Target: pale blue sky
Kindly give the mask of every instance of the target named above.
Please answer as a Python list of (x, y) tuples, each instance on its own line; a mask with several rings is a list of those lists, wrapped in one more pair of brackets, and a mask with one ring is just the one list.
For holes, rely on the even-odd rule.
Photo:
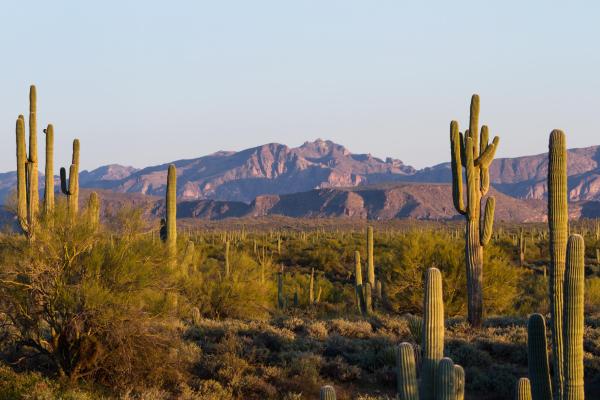
[(119, 163), (138, 167), (200, 156), (219, 150), (237, 150), (269, 142), (279, 142), (294, 146), (321, 136), (345, 145), (353, 152), (370, 152), (379, 157), (392, 156), (420, 168), (449, 160), (448, 127), (451, 118), (467, 123), (469, 95), (477, 91), (482, 97), (482, 121), (501, 136), (500, 157), (544, 152), (549, 131), (557, 126), (566, 130), (570, 148), (600, 144), (600, 31), (598, 3), (533, 1), (413, 2), (375, 0), (253, 1), (3, 1), (0, 6), (0, 131), (4, 137), (0, 160), (0, 172), (14, 169), (14, 122), (18, 113), (26, 113), (28, 84), (37, 84), (40, 131), (48, 121), (55, 124), (57, 166), (68, 164), (72, 137), (82, 139), (82, 167), (90, 169), (106, 163)]

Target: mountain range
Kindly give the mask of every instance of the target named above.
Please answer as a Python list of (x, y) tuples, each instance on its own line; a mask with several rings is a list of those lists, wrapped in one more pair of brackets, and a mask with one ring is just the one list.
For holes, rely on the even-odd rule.
[[(343, 146), (327, 140), (318, 139), (294, 148), (282, 144), (272, 143), (236, 152), (222, 151), (198, 158), (174, 161), (178, 175), (179, 216), (184, 217), (209, 218), (216, 219), (232, 216), (259, 216), (277, 214), (292, 216), (340, 216), (379, 219), (398, 218), (449, 219), (457, 217), (451, 203), (449, 183), (451, 178), (450, 165), (446, 163), (418, 170), (394, 158), (381, 159), (367, 154), (353, 154)], [(547, 164), (546, 153), (524, 157), (495, 159), (490, 168), (490, 178), (498, 199), (498, 218), (508, 220), (542, 220), (545, 213), (546, 184)], [(102, 189), (103, 197), (110, 199), (110, 193), (137, 194), (149, 195), (154, 213), (160, 213), (160, 199), (165, 194), (167, 163), (140, 169), (113, 164), (90, 171), (81, 171), (79, 180), (82, 188)], [(568, 150), (569, 195), (573, 216), (594, 216), (600, 205), (600, 146)], [(0, 173), (0, 197), (5, 199), (16, 184), (15, 172)]]

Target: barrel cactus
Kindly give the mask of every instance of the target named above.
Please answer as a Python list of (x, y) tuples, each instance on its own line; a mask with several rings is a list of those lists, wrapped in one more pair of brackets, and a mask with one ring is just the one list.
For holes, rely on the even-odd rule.
[(332, 386), (328, 385), (321, 387), (320, 392), (320, 400), (336, 400), (336, 394), (335, 390)]

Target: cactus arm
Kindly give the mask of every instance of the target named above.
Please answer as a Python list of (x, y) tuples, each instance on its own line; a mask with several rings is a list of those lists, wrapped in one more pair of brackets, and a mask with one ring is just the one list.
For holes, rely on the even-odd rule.
[(488, 168), (492, 161), (495, 155), (495, 153), (499, 144), (499, 138), (500, 137), (496, 136), (491, 143), (487, 146), (485, 150), (480, 156), (476, 158), (475, 163), (475, 167), (480, 167)]
[(480, 105), (479, 96), (476, 94), (474, 94), (471, 99), (470, 112), (469, 131), (469, 135), (473, 141), (473, 157), (476, 158), (479, 154), (478, 138), (479, 126), (479, 113)]
[(462, 138), (458, 129), (458, 124), (456, 121), (452, 121), (450, 127), (451, 153), (451, 161), (453, 200), (456, 211), (463, 215), (466, 213), (466, 208), (464, 203), (463, 186), (463, 179), (461, 154), (461, 146)]
[(460, 158), (462, 166), (466, 165), (466, 155), (465, 157), (466, 151), (465, 147), (466, 139), (466, 138), (468, 134), (468, 129), (463, 136), (463, 133), (459, 132), (459, 136), (460, 140), (459, 139), (460, 153)]
[(564, 285), (564, 297), (565, 301), (564, 308), (563, 342), (564, 346), (564, 400), (584, 400), (584, 364), (583, 359), (584, 315), (584, 305), (585, 269), (584, 265), (585, 249), (584, 238), (580, 235), (574, 234), (569, 237), (567, 248), (567, 255)]
[(69, 177), (69, 183), (68, 187), (69, 197), (69, 211), (72, 215), (76, 215), (78, 212), (78, 205), (79, 207), (78, 200), (79, 189), (78, 176), (78, 164), (73, 164), (70, 166)]
[(495, 198), (491, 196), (487, 198), (484, 214), (483, 224), (483, 228), (481, 231), (481, 235), (480, 242), (483, 247), (488, 244), (493, 232), (494, 215), (495, 211)]
[(467, 137), (465, 145), (466, 161), (467, 191), (467, 211), (466, 215), (468, 219), (473, 220), (477, 215), (477, 206), (479, 189), (476, 184), (476, 171), (473, 160), (473, 151), (474, 145), (472, 137)]
[(552, 392), (549, 369), (547, 349), (546, 328), (544, 317), (540, 314), (532, 314), (529, 318), (527, 326), (528, 334), (527, 338), (528, 374), (530, 380), (532, 396), (533, 400), (548, 400), (552, 399)]
[(64, 167), (61, 167), (60, 170), (60, 176), (61, 188), (61, 192), (66, 195), (69, 195), (68, 184), (66, 175), (66, 171)]
[(26, 175), (28, 183), (27, 188), (27, 197), (26, 195), (27, 203), (27, 228), (26, 232), (29, 238), (33, 235), (35, 219), (34, 203), (33, 198), (34, 200), (35, 195), (33, 191), (34, 187), (31, 183), (31, 181), (35, 164), (30, 162), (26, 163)]
[(488, 125), (482, 125), (480, 135), (480, 144), (479, 155), (483, 154), (488, 146), (489, 142), (489, 130), (487, 126)]
[(419, 396), (416, 372), (416, 366), (413, 347), (410, 343), (405, 342), (400, 344), (397, 350), (397, 392), (399, 400), (419, 400)]
[(16, 142), (17, 174), (17, 214), (19, 222), (23, 230), (26, 231), (27, 225), (27, 188), (26, 167), (27, 161), (26, 157), (24, 121), (23, 116), (18, 116), (16, 123)]
[(455, 363), (454, 367), (455, 377), (455, 396), (456, 400), (464, 400), (465, 390), (465, 373), (463, 367)]

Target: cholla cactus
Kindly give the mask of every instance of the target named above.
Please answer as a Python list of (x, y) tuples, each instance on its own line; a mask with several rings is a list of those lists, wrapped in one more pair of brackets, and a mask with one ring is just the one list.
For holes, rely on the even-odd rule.
[[(459, 132), (458, 122), (452, 121), (450, 127), (452, 181), (453, 181), (453, 200), (456, 210), (466, 218), (466, 231), (465, 241), (468, 308), (468, 320), (471, 325), (478, 327), (482, 324), (483, 310), (482, 276), (483, 270), (483, 247), (489, 242), (492, 233), (495, 204), (494, 197), (488, 196), (482, 221), (481, 216), (481, 200), (487, 193), (489, 189), (489, 167), (492, 161), (499, 143), (499, 138), (495, 137), (492, 142), (488, 144), (489, 134), (487, 126), (482, 126), (479, 134), (479, 96), (474, 94), (471, 101), (469, 129), (463, 134)], [(463, 190), (463, 165), (466, 172), (466, 205)]]

